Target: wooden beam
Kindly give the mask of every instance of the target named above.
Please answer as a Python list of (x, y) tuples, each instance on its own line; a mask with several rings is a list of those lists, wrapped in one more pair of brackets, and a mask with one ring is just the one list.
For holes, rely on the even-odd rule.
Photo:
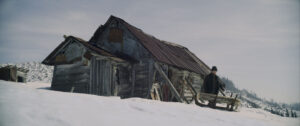
[(157, 100), (161, 101), (160, 95), (158, 90), (156, 86), (154, 89), (155, 91)]
[[(186, 78), (184, 78), (184, 81), (186, 81), (183, 83), (188, 86), (188, 87), (190, 89), (194, 96), (195, 98), (197, 94), (196, 90), (194, 88), (191, 83)], [(185, 83), (185, 82), (187, 82)]]
[(220, 93), (224, 96), (225, 96), (225, 93), (221, 90), (219, 90)]
[(150, 96), (150, 90), (148, 89), (151, 89), (153, 84), (153, 72), (154, 74), (153, 69), (153, 60), (149, 60), (147, 64), (148, 66), (148, 80), (147, 78), (148, 82), (148, 87), (147, 98), (151, 97)]
[(230, 111), (233, 111), (233, 109), (235, 105), (238, 95), (237, 93), (231, 105)]
[(130, 94), (132, 98), (134, 96), (135, 84), (135, 80), (136, 82), (135, 77), (135, 68), (136, 68), (134, 64), (131, 71), (132, 73), (132, 85), (131, 83), (132, 87), (131, 90), (131, 94)]
[[(180, 88), (182, 89), (180, 93), (181, 98), (187, 103), (189, 104), (190, 103), (186, 98), (184, 95), (185, 95), (184, 87), (186, 84), (185, 79), (184, 79), (181, 81), (178, 82), (180, 83), (182, 87)], [(192, 96), (193, 94), (193, 93), (191, 90)], [(190, 90), (189, 87), (188, 89)], [(182, 82), (182, 83), (181, 84), (181, 82)], [(194, 97), (195, 96), (193, 96), (193, 97)]]
[(179, 94), (175, 88), (172, 83), (167, 76), (163, 71), (159, 65), (155, 62), (154, 64), (155, 68), (160, 74), (167, 82), (168, 85), (170, 86), (171, 90), (175, 96), (178, 101), (180, 102), (184, 102), (184, 101)]

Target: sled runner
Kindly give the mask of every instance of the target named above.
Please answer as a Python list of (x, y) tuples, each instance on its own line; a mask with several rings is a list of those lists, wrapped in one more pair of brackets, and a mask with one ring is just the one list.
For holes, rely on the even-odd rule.
[[(203, 93), (198, 93), (195, 100), (195, 103), (200, 106), (208, 106), (213, 108), (222, 109), (230, 111), (235, 111), (237, 110), (239, 105), (240, 105), (240, 100), (238, 99), (237, 98), (238, 95), (235, 95), (235, 97), (232, 97), (233, 94), (232, 93), (230, 97), (225, 96), (221, 96), (213, 94)], [(219, 106), (215, 106), (214, 102), (215, 103), (226, 104), (226, 106), (225, 107)]]

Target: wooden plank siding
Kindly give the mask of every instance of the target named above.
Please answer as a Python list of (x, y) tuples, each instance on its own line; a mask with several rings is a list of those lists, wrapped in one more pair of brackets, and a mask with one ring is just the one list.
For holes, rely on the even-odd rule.
[(93, 57), (91, 61), (91, 83), (90, 83), (88, 88), (90, 92), (88, 93), (92, 94), (106, 96), (110, 96), (112, 95), (111, 86), (111, 74), (112, 70), (111, 63), (109, 60), (105, 59), (98, 59), (95, 57)]
[(114, 78), (116, 78), (116, 81), (113, 83), (115, 88), (114, 90), (117, 92), (117, 96), (121, 96), (121, 98), (129, 98), (131, 95), (131, 93), (133, 85), (132, 81), (133, 81), (132, 77), (133, 77), (131, 72), (132, 70), (132, 69), (131, 65), (127, 64), (115, 64), (117, 71), (115, 75), (114, 74)]
[(55, 90), (64, 91), (70, 92), (73, 87), (73, 92), (83, 93), (87, 93), (87, 85), (89, 84), (90, 72), (90, 67), (88, 66), (86, 66), (82, 63), (75, 63), (77, 64), (58, 65), (55, 66), (54, 71), (51, 87), (51, 89)]
[(90, 95), (91, 94), (93, 94), (105, 96), (120, 96), (123, 98), (130, 97), (132, 85), (130, 70), (131, 72), (131, 66), (127, 63), (122, 63), (118, 62), (118, 63), (108, 58), (101, 58), (93, 57), (91, 60), (91, 71), (90, 69), (91, 78), (90, 83), (88, 87)]
[(181, 96), (185, 96), (184, 97), (187, 101), (191, 101), (192, 100), (194, 95), (193, 94), (194, 92), (188, 88), (191, 88), (186, 84), (190, 84), (194, 90), (197, 92), (195, 93), (200, 93), (201, 88), (203, 84), (203, 80), (201, 77), (201, 75), (196, 73), (185, 70), (184, 70), (169, 66), (169, 74), (171, 82), (173, 83), (176, 89), (177, 89)]
[(135, 75), (134, 77), (135, 81), (133, 91), (133, 97), (150, 98), (150, 90), (152, 86), (153, 80), (153, 73), (154, 75), (153, 68), (153, 61), (151, 60), (144, 60), (138, 63), (134, 64), (134, 71)]
[(179, 88), (176, 89), (176, 87), (174, 87), (174, 85), (170, 80), (166, 74), (165, 74), (163, 70), (159, 65), (160, 64), (155, 63), (154, 65), (155, 69), (159, 72), (160, 76), (163, 77), (169, 86), (171, 90), (173, 95), (176, 97), (177, 101), (182, 102), (184, 102), (182, 96), (178, 93), (177, 89)]

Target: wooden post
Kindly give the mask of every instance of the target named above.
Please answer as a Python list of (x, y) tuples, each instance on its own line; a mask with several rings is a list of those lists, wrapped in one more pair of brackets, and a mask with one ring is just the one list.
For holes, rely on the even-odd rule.
[(156, 98), (158, 99), (155, 99), (161, 101), (160, 95), (158, 90), (156, 86), (154, 89), (156, 94)]
[(225, 95), (225, 94), (221, 89), (220, 92), (224, 97)]
[(154, 64), (155, 68), (160, 74), (167, 82), (167, 85), (168, 83), (170, 87), (172, 92), (174, 93), (172, 94), (175, 94), (176, 99), (180, 102), (184, 102), (184, 101), (176, 90), (172, 83), (167, 76), (163, 71), (159, 65), (155, 62)]
[(132, 85), (131, 96), (132, 98), (134, 94), (135, 82), (135, 65), (133, 65), (132, 69), (131, 73), (132, 71)]
[(217, 97), (218, 99), (218, 94), (216, 94), (215, 97), (214, 101), (212, 101), (214, 102), (210, 104), (213, 105), (210, 107), (215, 108), (216, 107)]
[[(228, 102), (226, 108), (227, 110), (231, 110), (229, 108), (232, 103), (229, 104)], [(232, 97), (233, 93), (231, 91), (230, 99)]]
[(147, 64), (148, 66), (148, 71), (149, 69), (148, 74), (148, 80), (147, 78), (148, 82), (148, 89), (147, 98), (149, 98), (150, 92), (150, 90), (153, 84), (153, 72), (154, 74), (153, 67), (153, 60), (149, 60)]
[(73, 93), (75, 88), (73, 85), (70, 92)]
[(185, 78), (184, 77), (184, 81), (187, 83), (185, 83), (191, 91), (192, 92), (195, 97), (197, 93), (196, 91), (193, 87), (191, 83)]
[(235, 103), (238, 96), (238, 95), (237, 93), (231, 105), (230, 111), (233, 111), (233, 108)]
[[(184, 86), (185, 86), (185, 83), (184, 80), (180, 81), (180, 83), (182, 87), (181, 87), (181, 90), (180, 90), (180, 96), (185, 102), (189, 104), (189, 101), (184, 97)], [(181, 82), (182, 82), (182, 83)]]
[[(189, 82), (185, 79), (187, 78), (184, 78), (183, 83), (186, 87), (187, 85), (188, 90), (189, 89), (193, 96), (191, 101), (194, 101), (192, 100), (196, 99), (197, 92), (195, 90), (192, 86), (193, 85), (189, 84)], [(187, 101), (186, 97), (185, 99), (187, 103), (192, 103), (188, 101)]]

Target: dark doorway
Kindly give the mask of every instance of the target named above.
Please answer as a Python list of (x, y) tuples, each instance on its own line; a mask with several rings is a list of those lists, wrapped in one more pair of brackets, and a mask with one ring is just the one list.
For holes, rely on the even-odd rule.
[(17, 78), (18, 82), (24, 82), (24, 78), (19, 76), (18, 75), (18, 80)]

